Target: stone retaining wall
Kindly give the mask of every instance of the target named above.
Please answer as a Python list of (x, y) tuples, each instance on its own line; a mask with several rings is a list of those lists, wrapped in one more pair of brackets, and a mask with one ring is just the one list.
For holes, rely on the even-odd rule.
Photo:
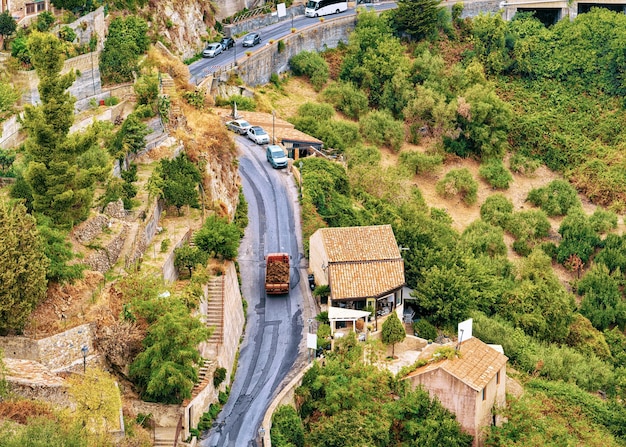
[(105, 247), (97, 250), (84, 260), (84, 264), (88, 265), (90, 269), (104, 274), (112, 268), (119, 258), (126, 239), (128, 235), (129, 227), (128, 223), (124, 223), (122, 229), (118, 235)]
[(6, 357), (20, 359), (36, 361), (53, 370), (65, 369), (71, 367), (74, 363), (83, 361), (82, 347), (87, 345), (89, 355), (93, 354), (94, 323), (87, 323), (43, 339), (36, 340), (21, 336), (0, 337), (0, 347)]
[(238, 73), (247, 85), (252, 86), (267, 84), (272, 73), (281, 73), (289, 70), (289, 60), (294, 56), (303, 51), (314, 51), (319, 52), (329, 48), (335, 48), (339, 42), (348, 42), (348, 36), (355, 27), (355, 16), (329, 19), (284, 37), (280, 39), (285, 43), (285, 49), (278, 54), (278, 41), (272, 44), (266, 43), (265, 47), (252, 53), (248, 58), (239, 61)]

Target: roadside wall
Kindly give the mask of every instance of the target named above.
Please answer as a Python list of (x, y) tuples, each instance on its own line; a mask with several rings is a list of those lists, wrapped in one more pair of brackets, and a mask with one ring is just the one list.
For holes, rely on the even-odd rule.
[(218, 351), (217, 356), (217, 361), (219, 365), (227, 369), (227, 378), (230, 377), (237, 352), (239, 348), (239, 342), (243, 333), (245, 318), (243, 310), (243, 306), (235, 264), (227, 261), (224, 282), (224, 319), (223, 336), (223, 342)]
[(278, 40), (272, 44), (266, 42), (263, 48), (253, 52), (248, 58), (238, 61), (238, 72), (245, 83), (251, 87), (268, 83), (272, 73), (281, 73), (289, 70), (288, 61), (294, 56), (303, 51), (322, 51), (328, 48), (335, 48), (339, 42), (348, 42), (348, 36), (355, 27), (355, 17), (341, 17), (333, 19), (328, 19), (321, 23), (317, 22), (313, 25), (279, 39), (285, 42), (285, 48), (280, 54), (278, 50)]
[(36, 361), (46, 366), (52, 370), (58, 370), (71, 367), (75, 363), (79, 362), (82, 366), (83, 358), (81, 347), (87, 346), (89, 355), (94, 354), (93, 341), (94, 323), (88, 323), (40, 340), (36, 340), (20, 336), (0, 337), (0, 347), (6, 357), (20, 359)]

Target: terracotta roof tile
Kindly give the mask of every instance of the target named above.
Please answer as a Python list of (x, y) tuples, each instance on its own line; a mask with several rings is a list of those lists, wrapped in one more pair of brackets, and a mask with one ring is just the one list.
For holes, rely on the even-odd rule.
[(445, 360), (438, 362), (433, 362), (421, 367), (410, 373), (407, 377), (413, 377), (440, 368), (461, 381), (475, 390), (479, 391), (483, 389), (508, 360), (506, 356), (474, 337), (461, 343), (460, 348), (461, 357), (450, 360)]
[(380, 225), (378, 226), (344, 227), (336, 228), (327, 228), (319, 229), (329, 262), (363, 261), (380, 260), (401, 259), (400, 252), (392, 229), (390, 225)]
[(343, 299), (373, 297), (380, 297), (404, 285), (405, 281), (404, 274), (404, 263), (402, 259), (390, 260), (372, 261), (332, 264), (329, 264), (329, 283), (331, 287), (332, 299)]

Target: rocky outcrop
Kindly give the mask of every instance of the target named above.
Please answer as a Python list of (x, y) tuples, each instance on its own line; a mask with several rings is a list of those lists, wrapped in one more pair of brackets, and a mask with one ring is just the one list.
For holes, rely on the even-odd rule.
[(207, 29), (211, 29), (215, 23), (215, 5), (211, 2), (201, 2), (196, 0), (183, 2), (169, 1), (163, 1), (153, 2), (154, 8), (151, 14), (154, 20), (153, 25), (158, 31), (159, 36), (163, 37), (168, 44), (169, 49), (184, 59), (191, 57), (199, 51), (209, 36)]

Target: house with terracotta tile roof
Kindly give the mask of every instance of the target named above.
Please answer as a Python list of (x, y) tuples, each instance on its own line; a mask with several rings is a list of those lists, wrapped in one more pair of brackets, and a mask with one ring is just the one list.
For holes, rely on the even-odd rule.
[(328, 285), (330, 289), (329, 306), (354, 310), (364, 310), (367, 306), (374, 310), (375, 321), (394, 310), (402, 320), (402, 289), (405, 284), (404, 263), (392, 229), (390, 225), (328, 228), (319, 229), (310, 237), (309, 252), (309, 267), (317, 285)]
[(479, 339), (473, 337), (461, 342), (456, 347), (458, 353), (456, 357), (439, 361), (435, 359), (415, 370), (402, 379), (410, 382), (412, 389), (420, 386), (427, 390), (432, 398), (437, 398), (445, 408), (454, 413), (464, 431), (474, 436), (473, 447), (480, 447), (484, 445), (484, 428), (493, 425), (499, 425), (498, 416), (493, 413), (494, 407), (504, 407), (506, 403), (505, 389), (506, 383), (506, 364), (508, 359), (503, 353), (500, 347), (485, 344)]

